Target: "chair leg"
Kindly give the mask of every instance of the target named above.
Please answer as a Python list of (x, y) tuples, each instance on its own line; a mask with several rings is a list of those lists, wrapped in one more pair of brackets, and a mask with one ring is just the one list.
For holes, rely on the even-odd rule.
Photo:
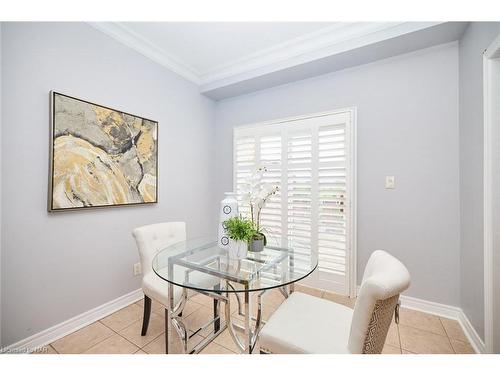
[[(217, 319), (215, 318), (219, 317), (219, 319), (215, 320), (214, 321), (214, 332), (218, 332), (220, 330), (220, 303), (219, 300), (214, 298), (213, 301), (213, 315), (214, 319)], [(214, 287), (214, 289), (218, 290), (220, 286), (218, 283), (218, 285)]]
[(141, 336), (145, 336), (147, 333), (150, 318), (151, 312), (151, 305), (152, 303), (151, 298), (145, 295), (144, 298), (144, 303), (143, 322), (142, 327)]
[[(219, 316), (219, 301), (216, 299), (214, 299), (213, 302), (213, 316), (215, 320)], [(214, 332), (218, 332), (220, 329), (220, 318), (214, 321)]]

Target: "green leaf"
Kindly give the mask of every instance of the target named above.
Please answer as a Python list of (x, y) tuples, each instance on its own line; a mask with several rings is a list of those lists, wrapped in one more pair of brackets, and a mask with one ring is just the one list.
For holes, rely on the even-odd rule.
[(234, 217), (224, 222), (228, 236), (232, 239), (236, 241), (244, 241), (249, 242), (252, 238), (254, 236), (255, 232), (252, 221), (241, 217)]

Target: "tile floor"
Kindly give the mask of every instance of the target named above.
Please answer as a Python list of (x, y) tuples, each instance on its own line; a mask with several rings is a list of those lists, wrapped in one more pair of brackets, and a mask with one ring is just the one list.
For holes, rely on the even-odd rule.
[[(91, 354), (163, 354), (165, 350), (164, 337), (164, 323), (163, 306), (153, 302), (152, 313), (147, 336), (140, 336), (142, 321), (142, 307), (143, 301), (139, 301), (52, 343), (38, 352), (50, 354), (86, 353)], [(392, 322), (382, 354), (469, 354), (474, 352), (458, 322), (412, 310), (401, 309), (399, 326)], [(212, 313), (212, 300), (202, 295), (194, 295), (187, 304), (183, 314), (189, 327), (197, 327), (210, 320)], [(237, 348), (226, 330), (202, 351), (202, 354), (236, 354)], [(340, 303), (352, 308), (355, 300), (329, 292), (297, 285), (296, 290)], [(284, 299), (278, 291), (273, 290), (263, 296), (263, 319), (267, 320)], [(181, 353), (180, 341), (174, 333), (171, 351), (175, 353)], [(232, 303), (232, 315), (238, 320), (236, 303)], [(201, 340), (206, 333), (202, 331), (192, 339)]]

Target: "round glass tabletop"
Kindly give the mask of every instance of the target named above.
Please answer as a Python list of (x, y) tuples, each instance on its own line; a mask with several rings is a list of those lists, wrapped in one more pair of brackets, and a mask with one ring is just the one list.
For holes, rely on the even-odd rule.
[(187, 240), (167, 247), (159, 251), (153, 260), (152, 266), (155, 273), (164, 280), (177, 286), (191, 289), (215, 292), (241, 292), (256, 291), (279, 287), (296, 282), (310, 275), (316, 268), (318, 263), (317, 256), (313, 254), (304, 245), (291, 243), (287, 248), (267, 246), (260, 252), (248, 252), (246, 257), (242, 259), (231, 259), (226, 249), (219, 248), (216, 238), (207, 237)]

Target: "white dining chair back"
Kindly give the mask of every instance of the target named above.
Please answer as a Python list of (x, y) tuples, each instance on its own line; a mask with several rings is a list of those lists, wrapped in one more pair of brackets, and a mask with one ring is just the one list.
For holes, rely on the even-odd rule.
[(152, 262), (156, 254), (162, 249), (179, 242), (186, 240), (186, 226), (185, 222), (163, 222), (139, 227), (133, 230), (133, 237), (135, 238), (138, 249), (142, 267), (143, 277), (147, 276), (151, 273), (153, 273), (152, 266)]
[(155, 274), (152, 268), (152, 263), (155, 256), (159, 251), (173, 244), (186, 240), (186, 224), (183, 222), (164, 222), (139, 227), (133, 230), (132, 234), (136, 242), (139, 253), (142, 271), (142, 288), (144, 293), (143, 320), (141, 335), (146, 336), (151, 314), (152, 300), (156, 300), (164, 306), (168, 305), (168, 283)]
[(396, 258), (384, 251), (376, 250), (370, 257), (365, 269), (361, 286), (355, 305), (351, 325), (348, 346), (349, 352), (368, 354), (381, 353), (400, 294), (410, 286), (410, 275), (406, 267)]
[(259, 342), (261, 353), (287, 353), (302, 354), (306, 353), (323, 354), (370, 354), (381, 353), (383, 348), (399, 296), (409, 286), (410, 278), (409, 272), (403, 264), (385, 251), (377, 250), (371, 256), (366, 267), (358, 297), (353, 310), (347, 306), (325, 299), (294, 291), (279, 307), (273, 314), (261, 330)]

